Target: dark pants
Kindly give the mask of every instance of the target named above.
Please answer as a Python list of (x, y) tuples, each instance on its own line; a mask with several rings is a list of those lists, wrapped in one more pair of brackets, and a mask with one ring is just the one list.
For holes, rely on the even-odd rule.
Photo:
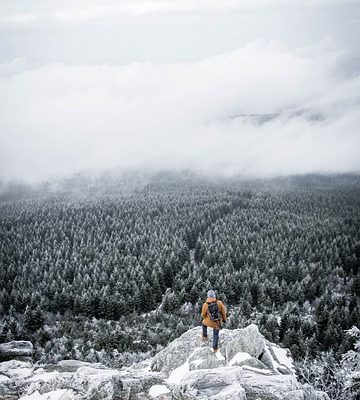
[[(216, 349), (218, 348), (219, 338), (219, 329), (217, 329), (213, 328), (213, 348)], [(204, 338), (205, 337), (207, 337), (207, 325), (206, 327), (203, 323), (202, 325), (202, 329)]]

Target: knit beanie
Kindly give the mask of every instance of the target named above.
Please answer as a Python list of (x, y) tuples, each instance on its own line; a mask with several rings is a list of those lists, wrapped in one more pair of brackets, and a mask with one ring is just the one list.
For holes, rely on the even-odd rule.
[(214, 290), (209, 290), (207, 294), (207, 297), (210, 298), (216, 298), (216, 296)]

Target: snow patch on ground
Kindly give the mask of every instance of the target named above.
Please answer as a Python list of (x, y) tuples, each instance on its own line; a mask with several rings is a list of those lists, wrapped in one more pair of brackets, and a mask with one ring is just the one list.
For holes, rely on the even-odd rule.
[(173, 370), (167, 380), (168, 383), (173, 384), (179, 384), (182, 379), (185, 375), (185, 374), (189, 372), (189, 364), (187, 360), (186, 362), (179, 367)]
[(155, 385), (151, 387), (149, 391), (149, 395), (153, 398), (155, 398), (164, 394), (170, 393), (170, 390), (164, 385)]

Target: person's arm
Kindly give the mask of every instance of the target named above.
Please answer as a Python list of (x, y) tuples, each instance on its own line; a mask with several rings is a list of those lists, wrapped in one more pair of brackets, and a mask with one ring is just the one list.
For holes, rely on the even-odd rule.
[(225, 306), (224, 303), (221, 302), (221, 307), (220, 307), (221, 309), (220, 310), (223, 322), (225, 323), (227, 318), (227, 311)]
[(202, 307), (201, 317), (204, 319), (206, 318), (206, 303), (204, 303)]

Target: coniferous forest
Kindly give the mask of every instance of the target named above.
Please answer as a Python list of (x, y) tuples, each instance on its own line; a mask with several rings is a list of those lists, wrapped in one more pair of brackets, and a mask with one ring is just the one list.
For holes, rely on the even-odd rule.
[(360, 323), (360, 180), (358, 175), (321, 176), (310, 175), (279, 179), (248, 182), (232, 180), (219, 182), (207, 180), (155, 180), (125, 192), (110, 190), (74, 194), (69, 191), (41, 192), (2, 193), (0, 207), (0, 342), (25, 339), (34, 342), (36, 359), (43, 362), (53, 362), (70, 358), (95, 362), (100, 361), (113, 366), (126, 365), (155, 353), (190, 327), (200, 324), (200, 309), (208, 288), (214, 288), (228, 307), (229, 315), (226, 328), (243, 327), (252, 322), (257, 323), (265, 337), (290, 349), (299, 366), (326, 364), (340, 365), (342, 355), (353, 347), (353, 338), (345, 332)]

